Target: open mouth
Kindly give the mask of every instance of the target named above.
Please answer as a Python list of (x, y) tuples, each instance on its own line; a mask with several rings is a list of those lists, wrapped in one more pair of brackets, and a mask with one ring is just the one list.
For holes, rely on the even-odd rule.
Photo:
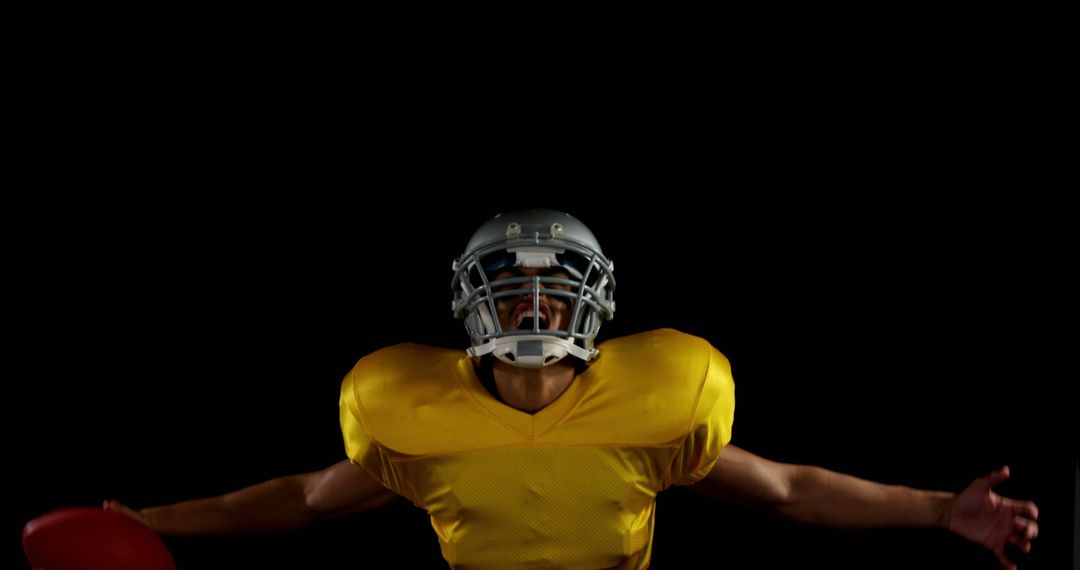
[(516, 330), (531, 330), (533, 327), (534, 319), (538, 317), (540, 329), (547, 329), (549, 320), (548, 311), (547, 307), (541, 304), (539, 313), (535, 313), (530, 303), (526, 309), (524, 306), (515, 311), (514, 320), (514, 326)]

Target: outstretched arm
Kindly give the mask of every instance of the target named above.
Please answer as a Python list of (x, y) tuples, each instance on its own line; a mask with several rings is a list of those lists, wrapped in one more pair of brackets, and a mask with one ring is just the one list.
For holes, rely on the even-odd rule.
[(749, 505), (761, 505), (786, 518), (801, 522), (837, 527), (860, 528), (890, 526), (942, 526), (995, 552), (1005, 568), (1016, 568), (1003, 553), (1005, 541), (1011, 542), (1024, 551), (1030, 550), (1030, 542), (1037, 534), (1037, 509), (1034, 503), (1003, 498), (992, 491), (992, 487), (1008, 478), (1007, 468), (976, 480), (959, 494), (876, 483), (817, 467), (773, 462), (728, 444), (710, 474), (690, 488), (709, 496)]
[(321, 518), (333, 518), (380, 506), (396, 496), (359, 467), (346, 460), (319, 471), (277, 478), (221, 496), (194, 500), (136, 511), (114, 501), (105, 501), (105, 509), (124, 513), (140, 521), (161, 534), (174, 535), (239, 534), (283, 532), (297, 529)]

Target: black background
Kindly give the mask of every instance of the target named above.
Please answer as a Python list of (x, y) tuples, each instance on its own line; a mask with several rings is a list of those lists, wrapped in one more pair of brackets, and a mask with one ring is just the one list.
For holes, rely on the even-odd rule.
[[(1040, 212), (1015, 212), (999, 199), (980, 198), (945, 207), (901, 195), (873, 208), (859, 193), (840, 198), (817, 191), (768, 192), (761, 202), (736, 202), (722, 181), (695, 187), (623, 179), (600, 185), (504, 182), (449, 188), (364, 184), (342, 189), (349, 199), (325, 203), (300, 194), (219, 206), (203, 198), (178, 205), (166, 216), (151, 211), (80, 218), (74, 210), (54, 223), (63, 240), (26, 260), (14, 357), (25, 365), (11, 380), (26, 395), (7, 400), (20, 419), (13, 429), (17, 511), (10, 531), (46, 510), (114, 498), (139, 507), (220, 493), (284, 474), (318, 469), (343, 458), (336, 411), (338, 384), (357, 357), (398, 340), (462, 347), (465, 332), (449, 313), (449, 266), (475, 226), (504, 207), (535, 203), (573, 211), (592, 228), (616, 265), (618, 310), (602, 339), (668, 325), (707, 338), (731, 359), (739, 395), (733, 443), (773, 459), (819, 465), (885, 482), (952, 490), (1005, 463), (1015, 475), (1000, 491), (1040, 502), (1044, 528), (1028, 568), (1050, 568), (1069, 553), (1073, 459), (1054, 359), (1064, 337), (1043, 323), (1064, 311), (1053, 250), (1027, 231), (1053, 231), (1032, 218), (1022, 231), (1011, 220)], [(795, 526), (678, 490), (660, 496), (654, 550), (655, 568), (680, 567), (689, 560), (715, 559), (733, 568), (811, 562), (843, 567), (995, 567), (991, 555), (942, 532), (930, 530), (835, 531)], [(396, 539), (410, 546), (394, 553), (404, 565), (440, 566), (437, 543), (422, 512), (402, 503), (284, 537), (168, 539), (181, 568), (265, 566), (323, 567), (365, 556)], [(441, 192), (438, 209), (419, 195)]]
[[(733, 443), (774, 460), (814, 464), (889, 483), (958, 491), (974, 478), (1007, 463), (1015, 475), (1000, 492), (1039, 502), (1042, 532), (1024, 568), (1062, 568), (1071, 552), (1076, 411), (1072, 394), (1076, 312), (1068, 231), (1075, 226), (1054, 170), (1066, 159), (1041, 128), (1055, 120), (1040, 97), (1009, 98), (996, 89), (1003, 77), (964, 60), (962, 81), (950, 66), (905, 80), (863, 61), (828, 71), (793, 52), (761, 68), (733, 69), (730, 59), (712, 76), (639, 57), (631, 68), (575, 75), (574, 87), (522, 73), (473, 92), (489, 69), (462, 70), (432, 55), (425, 67), (325, 69), (283, 57), (224, 62), (207, 72), (184, 70), (182, 54), (154, 60), (131, 86), (127, 67), (80, 60), (78, 51), (58, 57), (57, 86), (27, 93), (42, 110), (20, 140), (20, 189), (5, 199), (7, 441), (13, 453), (5, 546), (15, 567), (26, 567), (16, 537), (26, 521), (51, 509), (117, 499), (137, 508), (217, 494), (278, 476), (322, 468), (344, 457), (336, 416), (339, 382), (358, 357), (402, 340), (464, 348), (464, 328), (449, 315), (450, 265), (476, 226), (498, 211), (534, 205), (567, 210), (589, 224), (616, 265), (618, 311), (600, 339), (668, 326), (707, 338), (732, 360), (738, 400)], [(731, 569), (817, 564), (835, 568), (996, 568), (993, 555), (946, 533), (931, 529), (838, 531), (792, 525), (675, 489), (659, 497), (653, 568), (710, 564)], [(401, 501), (381, 510), (275, 537), (166, 539), (181, 568), (351, 568), (388, 554), (403, 567), (444, 567), (425, 514)], [(638, 64), (658, 75), (645, 82)], [(1010, 62), (1017, 77), (1029, 67)]]

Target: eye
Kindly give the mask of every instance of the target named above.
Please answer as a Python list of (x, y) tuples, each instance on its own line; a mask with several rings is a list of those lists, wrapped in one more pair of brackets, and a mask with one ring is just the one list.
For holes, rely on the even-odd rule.
[[(498, 281), (509, 279), (520, 276), (520, 275), (514, 272), (506, 271), (501, 271), (489, 278), (489, 283), (494, 283)], [(502, 291), (522, 287), (524, 285), (501, 285), (493, 288), (494, 291)]]
[[(558, 290), (567, 291), (571, 289), (571, 285), (551, 283), (545, 283), (544, 287)], [(569, 280), (570, 276), (564, 272), (560, 271), (547, 275), (547, 277), (558, 279)]]

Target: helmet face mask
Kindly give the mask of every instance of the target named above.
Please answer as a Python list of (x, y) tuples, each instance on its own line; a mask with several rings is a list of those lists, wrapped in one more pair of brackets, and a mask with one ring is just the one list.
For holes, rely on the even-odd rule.
[(472, 345), (468, 351), (474, 358), (489, 354), (516, 367), (538, 368), (554, 364), (569, 354), (587, 363), (599, 355), (593, 344), (603, 320), (612, 319), (614, 311), (612, 262), (605, 257), (591, 231), (579, 221), (568, 214), (550, 210), (527, 210), (501, 214), (485, 223), (473, 236), (461, 257), (453, 263), (454, 275), (451, 285), (454, 294), (453, 309), (455, 317), (463, 319)]

